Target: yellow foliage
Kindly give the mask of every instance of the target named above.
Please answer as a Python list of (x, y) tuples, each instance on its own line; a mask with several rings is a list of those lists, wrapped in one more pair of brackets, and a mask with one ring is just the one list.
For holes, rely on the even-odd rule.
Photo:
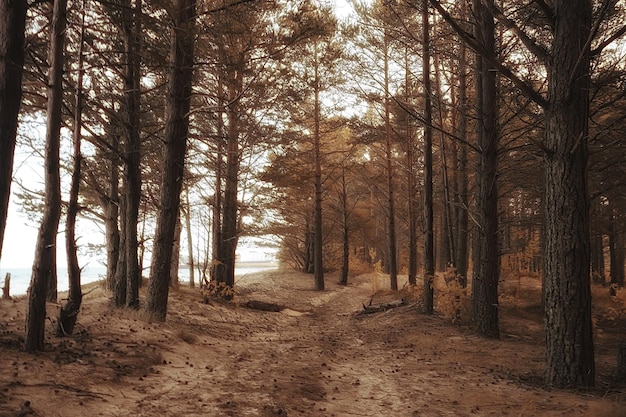
[(217, 298), (232, 299), (234, 296), (239, 294), (239, 290), (237, 286), (229, 286), (222, 282), (210, 281), (207, 287), (202, 290), (203, 299), (207, 302), (209, 298)]
[(400, 291), (402, 299), (406, 300), (410, 302), (418, 302), (418, 303), (422, 301), (423, 293), (423, 287), (415, 285), (405, 285)]
[(350, 257), (349, 262), (349, 270), (351, 275), (356, 276), (371, 272), (373, 267), (367, 262), (358, 258), (354, 257)]
[(463, 288), (459, 285), (460, 277), (453, 268), (448, 268), (442, 275), (438, 275), (434, 281), (433, 286), (435, 288), (434, 295), (438, 313), (442, 314), (453, 323), (460, 323), (469, 312), (470, 301), (467, 288)]

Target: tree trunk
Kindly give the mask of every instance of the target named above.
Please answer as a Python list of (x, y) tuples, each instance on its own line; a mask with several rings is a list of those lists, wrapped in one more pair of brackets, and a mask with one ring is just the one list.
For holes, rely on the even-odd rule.
[[(141, 175), (140, 100), (141, 61), (140, 56), (141, 16), (142, 0), (136, 0), (132, 19), (126, 18), (123, 23), (126, 62), (124, 78), (125, 88), (126, 113), (127, 115), (124, 154), (124, 161), (125, 171), (124, 180), (126, 185), (124, 197), (126, 201), (125, 208), (126, 214), (124, 218), (126, 222), (125, 237), (126, 287), (126, 306), (135, 309), (139, 308), (139, 290), (141, 278), (138, 257), (138, 230), (139, 210), (141, 194)], [(130, 0), (128, 0), (127, 7), (131, 7)]]
[(592, 238), (591, 257), (591, 266), (592, 278), (595, 284), (605, 284), (604, 250), (603, 237), (600, 231), (596, 230), (593, 234)]
[(63, 70), (65, 31), (67, 19), (66, 12), (67, 0), (55, 0), (53, 7), (49, 57), (50, 67), (48, 77), (48, 92), (45, 161), (45, 206), (42, 221), (39, 229), (30, 285), (28, 291), (28, 307), (26, 318), (25, 350), (29, 352), (40, 351), (44, 349), (44, 336), (46, 313), (46, 296), (50, 279), (56, 275), (56, 238), (61, 212), (61, 200), (59, 163), (60, 157), (60, 132), (62, 121), (61, 109), (63, 100)]
[(430, 69), (430, 30), (428, 0), (422, 0), (422, 21), (423, 39), (422, 46), (423, 62), (422, 62), (424, 93), (424, 211), (424, 258), (423, 297), (423, 311), (427, 314), (433, 314), (433, 284), (435, 269), (434, 240), (434, 236), (433, 189), (432, 132), (432, 103)]
[(174, 239), (172, 251), (172, 257), (170, 269), (170, 287), (175, 288), (179, 288), (179, 278), (180, 256), (180, 242), (182, 231), (182, 226), (180, 217), (182, 212), (180, 210), (176, 220), (176, 225), (174, 233)]
[(318, 67), (319, 63), (317, 41), (315, 41), (314, 66), (314, 138), (313, 149), (314, 153), (313, 157), (314, 161), (314, 193), (315, 197), (314, 208), (314, 260), (315, 288), (320, 291), (324, 289), (325, 285), (324, 281), (323, 250), (323, 238), (322, 193), (323, 195), (322, 184), (320, 137), (320, 83)]
[(595, 284), (606, 284), (605, 275), (604, 246), (603, 237), (604, 239), (604, 216), (602, 204), (599, 199), (593, 202), (590, 214), (591, 219), (591, 224), (590, 228), (591, 232), (590, 236), (591, 242), (591, 250), (590, 259), (592, 279)]
[(340, 277), (339, 283), (342, 285), (348, 285), (348, 280), (350, 251), (349, 236), (350, 238), (348, 204), (348, 193), (346, 181), (346, 177), (345, 160), (342, 163), (341, 190), (341, 194), (340, 198), (341, 202), (342, 218), (342, 257)]
[(212, 202), (212, 264), (210, 268), (211, 279), (217, 280), (217, 268), (222, 257), (222, 238), (223, 198), (222, 191), (223, 193), (224, 137), (223, 109), (224, 107), (222, 74), (219, 74), (217, 88), (218, 92), (217, 103), (218, 107), (217, 111), (216, 144), (215, 186), (215, 191), (214, 198)]
[(113, 133), (111, 140), (110, 160), (108, 189), (107, 196), (103, 198), (102, 206), (105, 213), (105, 224), (107, 259), (107, 265), (106, 286), (108, 290), (113, 292), (115, 290), (117, 265), (120, 252), (120, 231), (118, 226), (119, 206), (120, 201), (119, 196), (119, 155), (118, 151), (119, 147), (119, 137)]
[[(610, 267), (610, 283), (623, 287), (624, 283), (624, 244), (623, 233), (620, 226), (621, 224), (619, 210), (611, 206), (612, 215), (610, 216), (609, 243)], [(616, 204), (613, 201), (608, 202), (612, 206)]]
[[(243, 86), (242, 73), (236, 72), (234, 82), (229, 88), (229, 96), (231, 100), (228, 106), (228, 128), (226, 148), (226, 166), (224, 192), (223, 211), (220, 246), (219, 250), (220, 256), (215, 267), (217, 283), (223, 285), (226, 289), (233, 288), (235, 281), (234, 276), (238, 235), (238, 182), (240, 158), (239, 153), (239, 95)], [(224, 293), (227, 299), (231, 299), (230, 290)]]
[(120, 227), (119, 232), (119, 248), (115, 271), (115, 276), (113, 296), (113, 304), (117, 307), (123, 307), (126, 305), (127, 281), (127, 265), (126, 258), (127, 254), (126, 243), (127, 232), (126, 234), (127, 223), (126, 218), (127, 212), (125, 208), (127, 199), (122, 196), (119, 201), (119, 223)]
[(498, 231), (497, 158), (498, 146), (496, 72), (488, 62), (495, 60), (495, 25), (492, 13), (479, 1), (475, 1), (475, 13), (477, 20), (477, 37), (489, 57), (476, 56), (479, 67), (477, 84), (478, 110), (477, 131), (479, 155), (479, 165), (477, 177), (476, 214), (478, 222), (473, 249), (473, 268), (472, 295), (474, 319), (477, 333), (484, 336), (495, 338), (499, 337), (498, 309), (498, 284), (499, 272)]
[[(51, 253), (51, 264), (55, 266), (50, 270), (48, 278), (47, 291), (47, 295), (46, 297), (47, 301), (55, 303), (58, 301), (58, 282), (57, 259), (57, 254), (56, 250)], [(60, 223), (61, 210), (59, 210), (59, 221)], [(55, 237), (55, 247), (57, 243), (57, 237)], [(57, 234), (58, 232), (58, 223), (57, 225)]]
[(146, 312), (156, 320), (165, 322), (169, 289), (169, 278), (176, 221), (179, 212), (180, 196), (184, 174), (184, 166), (189, 124), (189, 115), (192, 84), (195, 31), (195, 0), (175, 0), (174, 5), (174, 26), (172, 34), (172, 45), (170, 53), (170, 61), (171, 69), (169, 85), (168, 106), (165, 135), (164, 166), (161, 187), (160, 202), (150, 274), (150, 279), (146, 299)]
[[(459, 143), (458, 158), (458, 190), (456, 199), (457, 203), (457, 240), (455, 248), (455, 265), (456, 271), (459, 281), (459, 285), (463, 288), (467, 287), (468, 256), (468, 228), (469, 224), (468, 219), (468, 175), (467, 170), (468, 164), (467, 143)], [(467, 90), (467, 72), (466, 49), (465, 43), (462, 43), (459, 65), (459, 101), (458, 112), (459, 116), (458, 129), (458, 137), (465, 141), (467, 140), (468, 115)]]
[(306, 215), (305, 221), (304, 234), (305, 232), (304, 241), (304, 247), (302, 265), (302, 271), (308, 274), (314, 274), (314, 233), (312, 229), (311, 223), (308, 215)]
[[(446, 271), (449, 266), (454, 265), (455, 256), (455, 243), (456, 212), (451, 195), (451, 190), (450, 177), (454, 176), (454, 170), (451, 175), (448, 165), (448, 148), (445, 141), (445, 136), (443, 132), (439, 132), (441, 174), (442, 182), (441, 190), (443, 215), (441, 217), (441, 230), (440, 234), (442, 244), (440, 245), (439, 256), (440, 261), (439, 270)], [(445, 100), (442, 88), (439, 54), (434, 54), (436, 102), (442, 104)], [(437, 113), (438, 119), (437, 121), (439, 126), (444, 126), (444, 116), (442, 106), (437, 106)], [(454, 156), (454, 147), (449, 147), (453, 149), (450, 153)]]
[[(417, 192), (416, 187), (416, 175), (414, 150), (414, 133), (412, 116), (407, 111), (406, 118), (406, 152), (407, 174), (407, 186), (408, 194), (407, 198), (408, 204), (409, 229), (408, 234), (408, 280), (409, 284), (415, 286), (417, 283), (417, 266), (418, 262), (417, 257), (417, 217), (416, 196)], [(411, 72), (409, 66), (409, 51), (407, 46), (405, 49), (405, 100), (408, 106), (412, 97), (412, 91), (411, 87), (412, 83), (410, 76)]]
[(395, 219), (395, 191), (392, 140), (391, 111), (390, 83), (389, 54), (389, 37), (386, 32), (384, 35), (384, 92), (385, 96), (384, 100), (385, 134), (385, 147), (386, 169), (388, 196), (387, 197), (388, 211), (387, 215), (388, 239), (388, 261), (387, 268), (390, 278), (390, 286), (392, 290), (398, 290), (397, 265), (397, 243)]
[(11, 273), (6, 273), (4, 280), (4, 284), (2, 288), (2, 299), (6, 300), (10, 300), (11, 299), (10, 292), (10, 287)]
[(592, 23), (591, 1), (583, 0), (555, 0), (554, 5), (556, 21), (551, 52), (552, 56), (548, 77), (548, 106), (546, 114), (546, 132), (544, 217), (545, 237), (543, 261), (546, 344), (546, 363), (545, 380), (547, 384), (556, 387), (594, 386), (595, 372), (591, 314), (590, 275), (589, 203), (587, 185), (589, 90), (589, 72), (590, 68), (588, 40)]
[(22, 79), (24, 60), (24, 52), (25, 26), (27, 6), (27, 1), (0, 0), (0, 260), (1, 257), (9, 203), (18, 121), (18, 117), (22, 94)]
[(185, 226), (187, 238), (188, 246), (188, 255), (189, 259), (188, 263), (189, 273), (189, 288), (195, 288), (195, 266), (193, 248), (193, 243), (191, 225), (191, 206), (190, 208), (188, 189), (185, 193), (185, 205), (182, 212), (185, 218)]
[(74, 169), (72, 173), (69, 200), (66, 219), (66, 251), (68, 267), (68, 278), (69, 288), (68, 299), (59, 312), (56, 332), (56, 336), (67, 336), (72, 335), (82, 302), (81, 271), (78, 260), (76, 239), (75, 234), (76, 220), (79, 209), (78, 201), (81, 177), (82, 159), (81, 149), (82, 133), (82, 115), (84, 104), (83, 89), (84, 63), (85, 11), (83, 7), (81, 29), (78, 54), (78, 74), (76, 84), (74, 117), (73, 136)]

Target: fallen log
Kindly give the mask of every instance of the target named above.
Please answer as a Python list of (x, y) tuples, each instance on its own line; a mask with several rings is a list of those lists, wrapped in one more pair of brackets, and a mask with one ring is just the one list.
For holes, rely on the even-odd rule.
[(363, 309), (357, 314), (362, 315), (371, 314), (385, 311), (402, 306), (409, 304), (405, 299), (401, 299), (399, 300), (395, 300), (387, 303), (377, 304), (371, 305), (373, 304), (367, 305), (363, 304)]
[(272, 303), (255, 300), (250, 300), (245, 303), (245, 307), (247, 308), (264, 311), (273, 312), (279, 312), (283, 310), (284, 306)]

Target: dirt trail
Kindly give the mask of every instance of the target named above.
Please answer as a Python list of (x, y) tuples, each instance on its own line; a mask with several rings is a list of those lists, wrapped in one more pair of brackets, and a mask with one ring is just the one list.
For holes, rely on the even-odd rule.
[[(167, 323), (147, 323), (137, 313), (110, 309), (103, 289), (87, 295), (79, 320), (78, 335), (68, 340), (49, 338), (49, 351), (32, 356), (19, 351), (24, 301), (0, 304), (2, 374), (0, 378), (0, 416), (261, 416), (400, 416), (404, 417), (473, 416), (626, 416), (624, 385), (586, 392), (546, 391), (539, 384), (544, 357), (533, 311), (504, 315), (502, 340), (492, 341), (478, 338), (465, 328), (449, 324), (440, 317), (422, 316), (414, 304), (367, 316), (354, 315), (372, 295), (376, 274), (354, 278), (348, 287), (337, 286), (329, 277), (324, 293), (311, 290), (311, 276), (287, 271), (276, 271), (241, 277), (239, 303), (252, 299), (285, 305), (280, 313), (259, 311), (213, 301), (205, 305), (197, 291), (182, 289), (172, 293)], [(50, 305), (50, 317), (56, 317), (56, 305)]]

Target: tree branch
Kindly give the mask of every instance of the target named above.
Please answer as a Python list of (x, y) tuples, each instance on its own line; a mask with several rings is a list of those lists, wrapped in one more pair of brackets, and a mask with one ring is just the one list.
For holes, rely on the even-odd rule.
[(521, 92), (538, 105), (545, 109), (548, 105), (547, 100), (530, 85), (521, 79), (500, 61), (489, 56), (474, 36), (463, 29), (459, 24), (447, 11), (441, 4), (439, 0), (430, 0), (431, 4), (436, 8), (443, 18), (457, 33), (468, 46), (484, 58), (496, 69), (504, 76), (510, 80)]
[(232, 3), (224, 5), (220, 7), (210, 9), (203, 13), (199, 13), (198, 15), (209, 14), (215, 13), (227, 10), (227, 9), (248, 3), (252, 3), (256, 1), (257, 0), (239, 0)]
[(570, 79), (568, 83), (568, 90), (571, 92), (573, 88), (579, 69), (583, 62), (585, 57), (591, 55), (591, 45), (599, 29), (599, 27), (603, 19), (607, 12), (611, 0), (605, 0), (602, 6), (601, 11), (593, 26), (590, 31), (588, 38), (580, 52), (579, 56), (572, 70), (570, 75)]
[(544, 0), (534, 0), (534, 2), (544, 13), (549, 22), (551, 27), (553, 28), (555, 23), (554, 9)]
[(495, 4), (493, 0), (487, 0), (486, 4), (488, 8), (497, 20), (508, 29), (510, 29), (522, 42), (526, 47), (545, 64), (550, 60), (550, 54), (544, 48), (539, 45), (532, 39), (519, 27), (511, 19), (507, 18), (499, 8)]
[(590, 50), (591, 56), (594, 56), (600, 54), (604, 48), (605, 48), (613, 42), (618, 39), (625, 34), (626, 34), (626, 25), (622, 27), (612, 35), (607, 38), (607, 39), (600, 43), (600, 45), (591, 51)]
[(436, 125), (432, 123), (428, 124), (423, 117), (423, 116), (414, 111), (411, 106), (399, 99), (395, 96), (393, 94), (390, 98), (404, 111), (416, 120), (426, 126), (426, 125), (430, 127), (438, 132), (443, 134), (454, 140), (467, 146), (479, 154), (480, 149), (475, 145), (464, 139), (452, 133), (447, 131), (442, 127)]

